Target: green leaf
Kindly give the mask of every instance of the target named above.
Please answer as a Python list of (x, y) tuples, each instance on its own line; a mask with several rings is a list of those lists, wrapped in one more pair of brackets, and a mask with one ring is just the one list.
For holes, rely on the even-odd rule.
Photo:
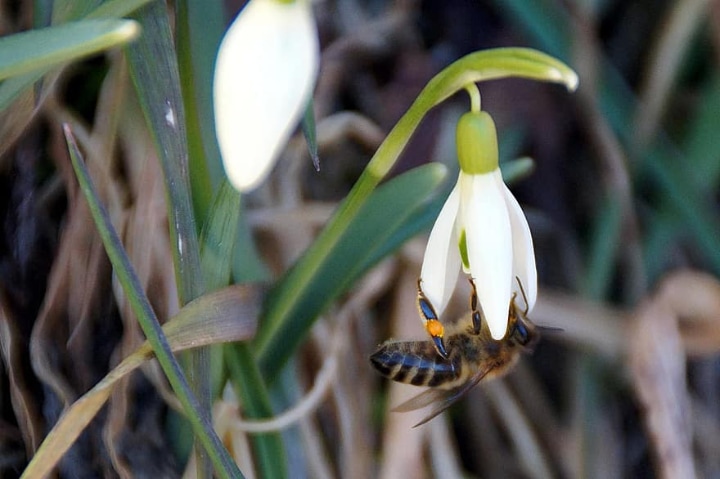
[(666, 207), (668, 203), (664, 202), (659, 205), (659, 210), (646, 215), (643, 227), (645, 231), (642, 250), (644, 262), (647, 266), (647, 276), (652, 280), (662, 277), (663, 273), (674, 267), (673, 263), (674, 258), (667, 253), (675, 248), (677, 243), (685, 233), (685, 228), (679, 215), (671, 209)]
[(510, 161), (504, 162), (500, 164), (503, 179), (506, 184), (510, 184), (526, 177), (530, 175), (535, 168), (535, 163), (533, 159), (528, 157), (522, 157)]
[[(239, 216), (241, 195), (225, 180), (222, 184), (213, 204), (209, 217), (201, 238), (202, 263), (206, 282), (211, 289), (220, 288), (229, 282), (232, 264), (231, 260)], [(224, 346), (224, 358), (233, 383), (243, 406), (243, 414), (250, 418), (258, 419), (271, 417), (273, 412), (266, 385), (255, 360), (246, 343)], [(283, 478), (287, 476), (284, 444), (280, 432), (264, 434), (255, 434), (250, 437), (259, 474), (263, 477)]]
[[(249, 418), (258, 419), (269, 418), (274, 415), (265, 382), (265, 377), (261, 372), (255, 357), (247, 344), (224, 345), (224, 355), (237, 395), (242, 399), (243, 414)], [(254, 457), (257, 462), (257, 467), (262, 477), (283, 479), (288, 476), (287, 465), (287, 460), (281, 434), (277, 432), (272, 433), (260, 433), (251, 435)]]
[(272, 275), (268, 268), (262, 260), (255, 244), (250, 226), (247, 220), (247, 216), (241, 213), (236, 240), (232, 262), (234, 281), (238, 283), (253, 282), (270, 282)]
[(49, 25), (52, 16), (53, 0), (33, 0), (33, 28), (41, 28)]
[(188, 155), (184, 111), (180, 86), (177, 62), (166, 10), (162, 2), (154, 2), (142, 9), (139, 17), (145, 33), (140, 40), (128, 48), (128, 57), (131, 75), (161, 162), (167, 192), (171, 235), (180, 297), (183, 304), (202, 294), (204, 290), (202, 271), (200, 266), (199, 247), (188, 179)]
[(214, 290), (227, 285), (230, 279), (232, 262), (228, 259), (232, 257), (232, 251), (235, 240), (240, 209), (241, 195), (232, 187), (228, 181), (223, 181), (210, 210), (210, 215), (201, 235), (201, 257), (205, 280), (209, 290)]
[(125, 44), (137, 38), (140, 32), (139, 24), (131, 20), (85, 20), (24, 32), (0, 38), (0, 80), (32, 73), (46, 72), (55, 67), (99, 52), (111, 48)]
[[(374, 264), (417, 231), (418, 214), (426, 208), (435, 191), (445, 177), (445, 168), (439, 164), (430, 164), (401, 175), (379, 188), (369, 199), (346, 229), (337, 243), (325, 253), (321, 262), (309, 266), (306, 260), (307, 256), (303, 257), (275, 288), (266, 302), (267, 306), (254, 346), (263, 376), (273, 379), (303, 339), (319, 314)], [(295, 281), (299, 269), (313, 267), (307, 282), (299, 283)], [(296, 294), (291, 304), (280, 304), (278, 298), (287, 298), (288, 288)], [(281, 308), (283, 315), (276, 315)]]
[[(70, 20), (76, 20), (82, 17), (83, 13), (89, 12), (85, 19), (103, 19), (124, 17), (152, 0), (109, 0), (99, 5), (94, 11), (90, 8), (98, 2), (90, 2), (83, 5), (76, 3), (77, 8), (67, 5), (63, 6), (62, 2), (57, 2), (51, 7), (48, 2), (36, 2), (35, 7), (36, 18), (35, 22), (39, 27), (47, 24), (52, 13), (49, 9), (54, 8), (56, 12), (55, 17), (55, 23)], [(5, 111), (17, 97), (30, 86), (34, 84), (53, 68), (52, 67), (35, 70), (31, 73), (10, 78), (0, 84), (0, 111)]]
[(103, 0), (53, 0), (52, 5), (51, 24), (60, 24), (79, 19), (85, 16), (101, 3)]
[[(145, 32), (140, 40), (126, 49), (132, 79), (159, 157), (164, 177), (172, 251), (180, 301), (184, 304), (203, 294), (205, 290), (203, 273), (200, 261), (200, 250), (190, 190), (190, 181), (188, 175), (188, 155), (185, 112), (181, 92), (177, 60), (165, 2), (152, 2), (135, 13)], [(188, 373), (195, 393), (204, 410), (209, 413), (211, 405), (211, 393), (210, 355), (207, 349), (201, 348), (187, 353)], [(198, 474), (201, 478), (210, 474), (210, 466), (202, 449), (197, 448), (198, 464)]]
[(320, 171), (320, 164), (316, 134), (316, 124), (313, 106), (314, 102), (311, 96), (306, 108), (302, 123), (302, 129), (308, 148), (309, 153), (316, 171)]
[(702, 191), (711, 194), (717, 184), (720, 177), (720, 162), (718, 156), (720, 148), (717, 141), (718, 135), (718, 124), (720, 124), (720, 76), (715, 75), (703, 90), (701, 96), (697, 101), (698, 107), (694, 117), (690, 119), (685, 138), (683, 150), (687, 152), (686, 162), (695, 185)]
[(114, 271), (122, 287), (146, 337), (152, 347), (167, 378), (189, 418), (194, 432), (208, 453), (219, 475), (225, 478), (242, 476), (218, 437), (215, 433), (209, 417), (209, 411), (205, 411), (191, 391), (186, 379), (172, 352), (171, 347), (148, 300), (124, 250), (107, 212), (101, 203), (70, 129), (65, 124), (65, 134), (74, 170), (87, 201)]
[(619, 199), (613, 196), (607, 196), (600, 206), (600, 210), (595, 219), (590, 240), (590, 249), (587, 263), (588, 265), (581, 291), (585, 296), (599, 301), (604, 298), (611, 283), (616, 265), (615, 259), (619, 248), (622, 229), (622, 206)]
[(568, 59), (571, 52), (571, 43), (572, 33), (570, 29), (572, 21), (567, 11), (563, 8), (559, 8), (553, 0), (501, 0), (494, 2), (501, 11), (505, 11), (508, 17), (519, 24), (530, 33), (536, 43), (545, 51), (562, 59)]
[(178, 61), (187, 121), (190, 175), (195, 212), (199, 223), (205, 223), (214, 189), (225, 177), (215, 132), (212, 91), (215, 60), (224, 29), (224, 19), (222, 2), (209, 2), (202, 0), (183, 0), (176, 3), (176, 30)]
[(106, 0), (95, 9), (87, 14), (86, 18), (90, 19), (95, 18), (117, 18), (124, 17), (130, 14), (154, 0)]

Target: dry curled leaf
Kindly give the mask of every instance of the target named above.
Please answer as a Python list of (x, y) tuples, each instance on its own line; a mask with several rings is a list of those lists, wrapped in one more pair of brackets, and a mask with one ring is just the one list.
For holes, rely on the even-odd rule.
[(657, 296), (657, 301), (661, 302), (673, 315), (679, 323), (679, 328), (684, 346), (688, 355), (698, 355), (717, 354), (720, 350), (720, 282), (710, 274), (687, 270), (676, 272), (667, 276), (661, 283)]
[(692, 434), (689, 410), (690, 402), (686, 381), (686, 359), (678, 327), (678, 318), (674, 310), (661, 294), (642, 302), (636, 313), (629, 340), (629, 365), (633, 380), (632, 383), (643, 409), (645, 424), (656, 460), (655, 464), (660, 477), (669, 478), (692, 478), (696, 476), (691, 447)]
[[(162, 327), (174, 352), (224, 342), (241, 341), (251, 339), (255, 333), (261, 297), (257, 287), (241, 286), (236, 285), (203, 296), (189, 303), (172, 319)], [(71, 405), (64, 413), (45, 439), (21, 477), (43, 477), (50, 472), (108, 399), (116, 383), (153, 357), (152, 347), (146, 342), (127, 358), (89, 391)]]

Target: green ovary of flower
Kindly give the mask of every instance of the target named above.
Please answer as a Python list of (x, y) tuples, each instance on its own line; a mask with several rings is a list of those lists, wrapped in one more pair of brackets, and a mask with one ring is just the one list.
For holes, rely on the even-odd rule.
[(496, 128), (494, 122), (488, 113), (481, 111), (465, 113), (459, 120), (456, 132), (456, 141), (459, 164), (462, 171), (470, 175), (490, 173), (498, 168), (498, 149)]
[(466, 231), (463, 229), (461, 232), (458, 246), (463, 267), (468, 272), (470, 267), (469, 265), (469, 261), (467, 247), (467, 242)]

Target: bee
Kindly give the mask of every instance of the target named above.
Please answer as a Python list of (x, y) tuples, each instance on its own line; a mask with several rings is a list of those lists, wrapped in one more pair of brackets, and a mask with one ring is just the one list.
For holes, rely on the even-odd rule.
[(405, 412), (422, 408), (436, 403), (430, 414), (413, 427), (424, 424), (438, 415), (461, 398), (481, 381), (501, 377), (511, 370), (518, 361), (521, 353), (530, 353), (539, 339), (539, 328), (526, 317), (527, 312), (517, 307), (514, 295), (510, 302), (507, 333), (502, 340), (493, 340), (486, 322), (479, 324), (477, 311), (473, 311), (447, 327), (444, 334), (446, 355), (440, 354), (435, 343), (431, 341), (385, 341), (370, 357), (371, 364), (381, 375), (398, 382), (431, 388), (392, 409), (396, 412)]

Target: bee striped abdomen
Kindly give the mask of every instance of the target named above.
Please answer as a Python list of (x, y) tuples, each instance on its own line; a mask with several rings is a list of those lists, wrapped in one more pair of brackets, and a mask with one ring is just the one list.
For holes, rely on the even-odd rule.
[(460, 363), (455, 354), (445, 360), (438, 354), (431, 342), (404, 342), (392, 341), (382, 344), (370, 358), (373, 365), (383, 376), (395, 381), (420, 386), (426, 386), (437, 387), (453, 382), (459, 378), (461, 370)]

